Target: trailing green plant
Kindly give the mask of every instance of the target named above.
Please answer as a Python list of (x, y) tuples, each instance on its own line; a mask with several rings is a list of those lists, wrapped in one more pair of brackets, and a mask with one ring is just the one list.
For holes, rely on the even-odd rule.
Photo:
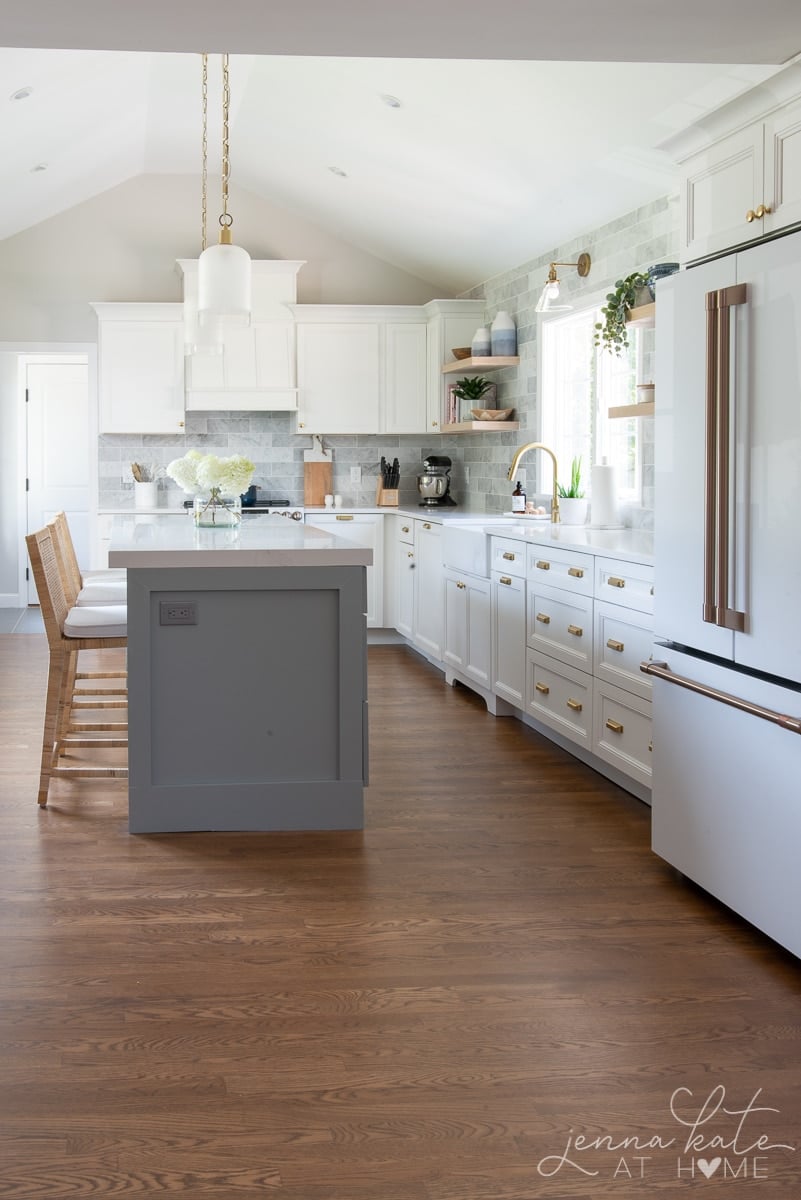
[(472, 376), (458, 380), (454, 386), (454, 393), (458, 399), (474, 402), (481, 399), (484, 395), (492, 386), (492, 382), (484, 377), (478, 376)]
[(601, 309), (604, 320), (595, 324), (594, 345), (620, 356), (628, 346), (628, 332), (626, 322), (628, 313), (635, 306), (637, 291), (649, 285), (648, 275), (635, 271), (624, 279), (616, 281), (614, 291), (607, 294), (606, 303)]
[(557, 483), (557, 488), (558, 496), (563, 499), (570, 499), (575, 498), (579, 499), (584, 497), (584, 492), (581, 486), (581, 456), (573, 458), (571, 466), (571, 474), (570, 485), (567, 487)]

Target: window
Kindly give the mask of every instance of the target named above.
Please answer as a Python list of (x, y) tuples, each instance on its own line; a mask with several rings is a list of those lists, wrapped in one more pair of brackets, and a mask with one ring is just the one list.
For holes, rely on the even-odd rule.
[(639, 328), (629, 331), (629, 349), (619, 357), (594, 347), (594, 326), (601, 318), (600, 309), (592, 308), (542, 322), (540, 330), (541, 440), (554, 450), (559, 464), (560, 484), (568, 482), (572, 457), (582, 457), (582, 484), (588, 488), (591, 464), (604, 460), (615, 467), (619, 500), (641, 504), (642, 486), (642, 420), (638, 418), (608, 418), (608, 408), (636, 403), (636, 380), (641, 377), (643, 349)]

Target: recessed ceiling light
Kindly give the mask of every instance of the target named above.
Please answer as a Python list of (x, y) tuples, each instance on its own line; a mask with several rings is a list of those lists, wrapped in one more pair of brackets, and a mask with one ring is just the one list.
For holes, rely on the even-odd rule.
[(337, 166), (329, 166), (328, 169), (331, 173), (338, 177), (344, 178), (348, 178), (347, 172), (341, 168)]
[(30, 173), (34, 173), (43, 172), (48, 169), (48, 163), (39, 163), (30, 168)]
[(389, 107), (398, 109), (402, 107), (402, 101), (395, 96), (390, 94), (381, 94), (380, 98), (384, 104)]
[(32, 94), (33, 88), (29, 86), (24, 86), (11, 93), (10, 99), (14, 101), (22, 100), (29, 97)]

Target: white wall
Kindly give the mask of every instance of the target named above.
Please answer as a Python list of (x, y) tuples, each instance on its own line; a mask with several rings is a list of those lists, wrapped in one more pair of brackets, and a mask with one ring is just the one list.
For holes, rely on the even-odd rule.
[(18, 442), (21, 419), (19, 401), (17, 355), (0, 351), (0, 607), (11, 605), (18, 593), (20, 556), (18, 525), (19, 502), (24, 503), (24, 479), (18, 477)]
[[(196, 258), (200, 251), (200, 180), (193, 176), (139, 176), (0, 243), (0, 341), (96, 341), (96, 323), (90, 301), (181, 301), (181, 284), (174, 265), (177, 258)], [(240, 189), (232, 188), (229, 207), (234, 219), (233, 236), (254, 258), (307, 260), (298, 277), (298, 298), (301, 303), (419, 303), (453, 294), (434, 281), (421, 280)], [(217, 212), (212, 199), (209, 205), (209, 241), (217, 241)]]

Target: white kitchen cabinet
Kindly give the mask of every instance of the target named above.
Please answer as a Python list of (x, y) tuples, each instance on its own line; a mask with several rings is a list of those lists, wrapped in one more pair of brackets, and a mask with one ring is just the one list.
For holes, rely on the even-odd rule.
[(384, 373), (379, 422), (380, 432), (390, 434), (420, 433), (426, 431), (426, 413), (427, 330), (424, 321), (406, 322), (390, 321), (383, 326), (383, 357)]
[(692, 262), (759, 239), (801, 222), (801, 100), (796, 100), (776, 109), (762, 119), (751, 123), (687, 158), (682, 165), (682, 208), (681, 261)]
[(493, 570), (491, 577), (491, 614), (492, 692), (519, 709), (525, 708), (526, 599), (526, 583), (523, 577), (499, 570)]
[(640, 671), (640, 663), (648, 659), (651, 654), (653, 639), (653, 617), (648, 613), (624, 608), (598, 600), (595, 604), (594, 657), (593, 674), (597, 680), (625, 690), (646, 699), (651, 699), (652, 685), (650, 678)]
[(382, 514), (371, 514), (339, 512), (332, 514), (309, 514), (305, 523), (325, 530), (344, 539), (373, 550), (373, 565), (366, 567), (367, 595), (367, 618), (366, 623), (368, 628), (382, 628), (384, 624), (383, 582), (384, 574), (384, 518)]
[(528, 615), (527, 626), (527, 646), (569, 664), (578, 669), (591, 673), (593, 661), (593, 598), (551, 587), (529, 579), (527, 594)]
[(444, 575), (441, 539), (442, 529), (440, 524), (423, 520), (415, 520), (414, 613), (413, 643), (429, 657), (438, 663), (442, 660), (444, 633)]
[(526, 655), (527, 673), (526, 690), (527, 700), (526, 709), (529, 714), (556, 732), (590, 751), (592, 747), (593, 727), (593, 679), (591, 675), (535, 650), (528, 649)]
[(485, 324), (485, 302), (481, 300), (433, 300), (422, 307), (427, 323), (427, 351), (428, 373), (426, 395), (427, 416), (422, 432), (441, 432), (446, 413), (445, 399), (448, 379), (442, 375), (442, 366), (455, 361), (452, 349), (470, 346), (473, 336), (478, 328)]
[(99, 432), (131, 434), (182, 433), (185, 425), (184, 388), (184, 330), (182, 305), (169, 303), (93, 303), (98, 318)]
[(491, 587), (490, 580), (445, 567), (444, 576), (445, 604), (445, 634), (443, 661), (483, 687), (489, 689), (491, 672), (491, 635), (490, 606)]
[(330, 434), (377, 433), (380, 389), (379, 326), (376, 322), (326, 321), (299, 324), (297, 328), (297, 366), (298, 400), (296, 423), (297, 432)]
[(392, 518), (396, 526), (396, 538), (393, 551), (396, 558), (395, 578), (396, 582), (395, 615), (395, 627), (400, 634), (411, 640), (414, 627), (414, 604), (416, 565), (414, 538), (414, 519)]
[(627, 776), (635, 779), (650, 789), (652, 785), (652, 734), (651, 701), (596, 679), (594, 687), (593, 714), (593, 749), (596, 754)]

